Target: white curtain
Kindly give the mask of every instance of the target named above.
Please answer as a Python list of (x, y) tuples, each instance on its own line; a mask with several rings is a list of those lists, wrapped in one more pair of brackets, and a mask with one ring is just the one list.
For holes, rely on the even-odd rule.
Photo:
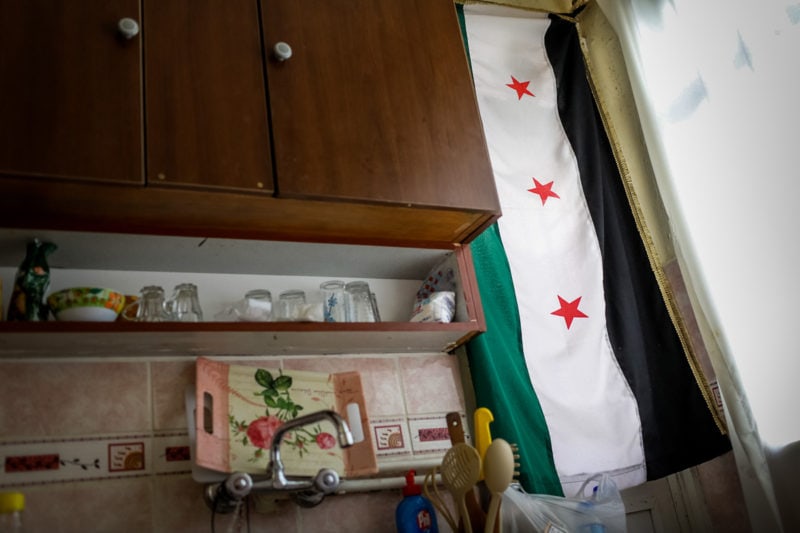
[(786, 468), (800, 471), (800, 385), (800, 277), (798, 273), (800, 217), (800, 97), (800, 3), (781, 0), (601, 0), (597, 1), (619, 35), (660, 192), (664, 201), (681, 265), (714, 332), (712, 357), (726, 406), (751, 520), (763, 531), (800, 530), (800, 491), (780, 482)]

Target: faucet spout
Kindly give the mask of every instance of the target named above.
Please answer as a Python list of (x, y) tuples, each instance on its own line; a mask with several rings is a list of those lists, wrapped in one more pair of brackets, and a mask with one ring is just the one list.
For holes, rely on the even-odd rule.
[(271, 455), (269, 464), (267, 468), (267, 473), (271, 480), (273, 488), (280, 490), (295, 490), (316, 489), (328, 493), (335, 491), (338, 486), (338, 475), (335, 471), (328, 469), (322, 469), (316, 478), (287, 476), (281, 457), (280, 446), (285, 434), (297, 428), (325, 420), (329, 420), (336, 428), (340, 447), (346, 448), (354, 444), (353, 436), (347, 423), (342, 416), (331, 410), (322, 410), (287, 421), (278, 428), (273, 437), (270, 450)]

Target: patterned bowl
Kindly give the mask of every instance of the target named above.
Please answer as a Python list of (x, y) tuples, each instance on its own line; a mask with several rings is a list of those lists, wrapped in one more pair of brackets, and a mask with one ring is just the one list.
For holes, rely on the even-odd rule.
[(50, 309), (58, 321), (97, 321), (108, 322), (116, 320), (125, 303), (125, 297), (122, 293), (107, 288), (85, 287), (76, 287), (62, 290), (51, 294), (47, 299)]

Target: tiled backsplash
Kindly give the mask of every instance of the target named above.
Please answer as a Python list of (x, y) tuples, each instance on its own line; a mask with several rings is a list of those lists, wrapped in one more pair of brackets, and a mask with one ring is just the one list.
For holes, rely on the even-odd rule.
[[(192, 480), (184, 397), (187, 386), (194, 384), (194, 358), (170, 358), (112, 359), (7, 360), (0, 362), (0, 450), (5, 468), (0, 473), (0, 488), (14, 487), (27, 495), (26, 521), (34, 531), (210, 531), (211, 513), (202, 498), (202, 485)], [(380, 468), (402, 468), (402, 464), (439, 457), (449, 445), (444, 414), (453, 411), (466, 412), (457, 356), (439, 353), (407, 355), (327, 356), (250, 358), (246, 361), (290, 369), (329, 372), (357, 370), (361, 373), (369, 419)], [(269, 526), (268, 531), (368, 531), (394, 528), (394, 510), (401, 497), (399, 490), (331, 496), (316, 508), (302, 510), (291, 502), (279, 500), (270, 513), (250, 512), (251, 527)], [(216, 517), (219, 531), (229, 516)]]

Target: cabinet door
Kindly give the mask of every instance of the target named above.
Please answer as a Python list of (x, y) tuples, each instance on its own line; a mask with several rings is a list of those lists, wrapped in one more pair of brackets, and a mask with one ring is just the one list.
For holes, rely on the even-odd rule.
[(282, 197), (356, 200), (417, 206), (437, 206), (499, 213), (498, 202), (466, 57), (452, 0), (261, 0), (266, 54), (270, 54), (276, 42), (286, 42), (292, 49), (292, 57), (282, 62), (268, 56), (267, 73), (278, 196)]
[(263, 63), (257, 1), (218, 2), (179, 0), (145, 2), (145, 59), (147, 155), (147, 179), (149, 184), (182, 185), (272, 192), (273, 188)]
[(139, 19), (138, 0), (85, 0), (78, 2), (63, 0), (0, 0), (0, 166), (0, 173), (22, 176), (40, 176), (124, 182), (142, 182), (142, 164), (140, 66), (140, 37), (124, 40), (116, 31), (118, 20), (125, 17)]

